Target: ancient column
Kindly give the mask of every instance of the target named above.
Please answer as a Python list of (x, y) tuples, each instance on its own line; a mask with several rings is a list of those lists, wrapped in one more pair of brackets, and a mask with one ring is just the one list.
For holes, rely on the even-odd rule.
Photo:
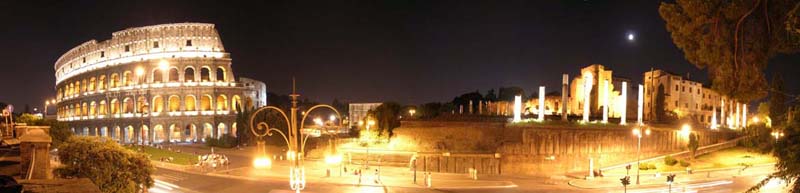
[(563, 74), (562, 77), (562, 97), (561, 101), (562, 105), (561, 110), (561, 116), (562, 121), (567, 121), (567, 108), (568, 84), (568, 74)]

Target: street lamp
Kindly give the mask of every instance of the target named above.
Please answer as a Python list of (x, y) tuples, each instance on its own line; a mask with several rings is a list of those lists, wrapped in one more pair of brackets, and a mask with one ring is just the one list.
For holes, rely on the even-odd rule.
[(636, 128), (634, 129), (633, 130), (633, 134), (637, 137), (638, 141), (637, 150), (637, 171), (636, 184), (638, 185), (640, 184), (639, 180), (640, 176), (639, 172), (640, 170), (640, 158), (641, 146), (641, 142), (643, 135), (645, 135), (649, 136), (651, 132), (651, 131), (648, 127), (643, 133), (640, 128)]
[(416, 112), (416, 110), (414, 109), (410, 109), (409, 112), (410, 117), (413, 117)]
[(776, 142), (776, 144), (779, 138), (784, 136), (784, 133), (781, 131), (774, 131), (770, 134), (775, 138)]
[[(304, 124), (307, 117), (314, 110), (320, 108), (326, 108), (332, 110), (337, 116), (341, 116), (339, 112), (331, 106), (323, 104), (314, 106), (308, 109), (303, 115), (298, 123), (298, 114), (297, 99), (300, 95), (295, 92), (293, 80), (293, 91), (290, 95), (292, 104), (288, 117), (284, 110), (274, 106), (268, 106), (262, 107), (254, 111), (251, 115), (249, 119), (251, 131), (258, 139), (257, 143), (260, 150), (261, 158), (266, 158), (265, 145), (263, 138), (266, 136), (272, 136), (276, 132), (280, 134), (285, 141), (288, 147), (289, 158), (292, 162), (289, 175), (290, 188), (298, 193), (305, 188), (306, 184), (305, 175), (305, 170), (303, 166), (303, 159), (305, 143), (311, 134), (306, 133), (304, 137), (300, 129), (304, 128)], [(271, 126), (265, 121), (256, 122), (255, 119), (262, 110), (266, 115), (267, 111), (276, 111), (284, 120), (288, 129), (288, 135), (280, 130)], [(337, 125), (341, 125), (340, 121)]]

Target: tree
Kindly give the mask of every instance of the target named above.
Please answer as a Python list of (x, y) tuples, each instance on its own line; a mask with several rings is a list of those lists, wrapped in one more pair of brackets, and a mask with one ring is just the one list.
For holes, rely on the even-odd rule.
[(731, 96), (742, 101), (749, 101), (766, 96), (766, 82), (763, 72), (767, 65), (769, 60), (778, 54), (785, 54), (797, 52), (800, 47), (791, 40), (790, 31), (786, 28), (788, 16), (793, 13), (792, 8), (797, 4), (795, 0), (707, 0), (703, 1), (689, 0), (678, 0), (673, 3), (662, 2), (659, 8), (659, 13), (666, 23), (666, 28), (670, 33), (675, 45), (683, 51), (686, 59), (700, 69), (707, 68), (712, 84), (712, 88), (727, 96)]
[(468, 108), (469, 110), (470, 101), (472, 102), (472, 106), (474, 114), (475, 113), (477, 113), (479, 102), (484, 100), (483, 95), (481, 95), (479, 91), (476, 91), (472, 92), (466, 93), (454, 98), (452, 101), (453, 104), (457, 106), (463, 106), (464, 114), (469, 113)]
[(626, 177), (621, 178), (621, 183), (624, 187), (624, 192), (627, 192), (627, 186), (630, 185), (630, 177), (628, 176), (624, 176)]
[(249, 97), (245, 97), (244, 102), (243, 100), (244, 107), (237, 107), (237, 115), (236, 119), (237, 127), (236, 135), (238, 138), (237, 144), (240, 145), (253, 144), (255, 137), (250, 130), (250, 124), (249, 119), (251, 115), (254, 110), (252, 105), (252, 101)]
[(345, 115), (349, 114), (349, 107), (348, 103), (344, 102), (339, 101), (341, 100), (335, 99), (334, 99), (331, 104), (331, 106), (335, 108), (341, 115)]
[(73, 136), (73, 132), (72, 131), (71, 132), (69, 127), (66, 123), (54, 120), (47, 120), (43, 122), (43, 125), (47, 125), (50, 126), (49, 133), (52, 139), (52, 145), (51, 147), (55, 148), (60, 146), (63, 142), (67, 141), (69, 138)]
[(42, 118), (29, 113), (23, 113), (14, 121), (18, 122), (25, 123), (28, 125), (41, 125)]
[(70, 138), (59, 147), (58, 155), (61, 161), (65, 165), (55, 170), (56, 174), (65, 177), (76, 177), (87, 178), (91, 180), (104, 192), (124, 192), (128, 193), (141, 192), (154, 185), (154, 179), (150, 176), (154, 173), (155, 169), (145, 154), (132, 151), (124, 148), (115, 142), (107, 138), (83, 136), (75, 136)]
[(690, 151), (692, 160), (694, 159), (698, 148), (699, 148), (699, 143), (698, 136), (694, 133), (690, 133), (688, 137), (689, 137), (689, 141), (688, 142), (687, 147)]
[[(775, 172), (769, 175), (763, 180), (751, 188), (746, 192), (759, 192), (759, 189), (768, 183), (771, 179), (781, 179), (791, 183), (789, 186), (789, 192), (800, 192), (800, 151), (797, 150), (800, 149), (800, 121), (796, 116), (787, 121), (783, 128), (784, 136), (778, 139), (774, 146), (773, 155), (778, 158), (778, 160), (775, 166)], [(798, 113), (797, 111), (792, 113)]]
[(393, 130), (401, 125), (399, 119), (401, 107), (398, 103), (392, 102), (385, 102), (380, 105), (374, 109), (368, 112), (368, 116), (375, 118), (379, 131), (379, 135), (383, 136), (384, 134), (388, 134), (388, 138), (389, 137), (393, 136)]
[(487, 101), (491, 101), (493, 102), (498, 100), (498, 98), (496, 94), (494, 89), (490, 89), (484, 97), (485, 100)]
[(513, 101), (515, 96), (525, 96), (524, 91), (522, 88), (514, 86), (510, 87), (501, 87), (499, 90), (499, 95), (497, 100), (506, 101)]
[(772, 120), (772, 124), (779, 125), (783, 123), (785, 119), (786, 108), (785, 104), (786, 98), (784, 94), (785, 89), (783, 79), (780, 74), (775, 74), (772, 79), (770, 89), (769, 108), (769, 116)]

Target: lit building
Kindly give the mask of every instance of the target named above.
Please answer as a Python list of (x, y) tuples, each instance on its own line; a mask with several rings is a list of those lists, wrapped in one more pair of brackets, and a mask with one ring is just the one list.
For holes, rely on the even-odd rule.
[(725, 114), (726, 119), (735, 118), (736, 101), (731, 102), (729, 98), (722, 96), (713, 90), (703, 86), (701, 83), (689, 80), (679, 75), (662, 70), (653, 70), (644, 73), (643, 76), (645, 89), (644, 108), (644, 118), (651, 121), (656, 119), (657, 106), (655, 105), (659, 94), (663, 92), (664, 100), (663, 108), (666, 115), (681, 118), (689, 117), (696, 122), (710, 126), (713, 115), (713, 111), (717, 110), (717, 121), (721, 120), (721, 106), (722, 100), (725, 100)]
[[(593, 64), (581, 69), (581, 74), (573, 79), (570, 84), (570, 94), (568, 98), (568, 102), (567, 113), (573, 115), (582, 115), (584, 107), (584, 98), (586, 94), (590, 95), (590, 112), (592, 116), (601, 116), (603, 107), (603, 97), (607, 92), (608, 100), (608, 116), (614, 118), (621, 117), (623, 107), (631, 108), (633, 100), (626, 98), (631, 96), (631, 82), (624, 78), (613, 77), (613, 71), (608, 69), (604, 66), (599, 64)], [(621, 96), (621, 86), (623, 81), (627, 81), (628, 91), (628, 96)], [(591, 90), (587, 91), (584, 86), (586, 81), (585, 77), (592, 77)], [(626, 113), (629, 115), (636, 112), (627, 109)], [(608, 83), (608, 88), (604, 90), (606, 80)], [(629, 118), (635, 118), (635, 116), (626, 116)], [(629, 103), (623, 106), (622, 103)]]
[(265, 105), (266, 100), (264, 83), (245, 78), (250, 86), (237, 82), (232, 71), (230, 54), (226, 52), (213, 24), (195, 23), (175, 23), (132, 28), (112, 33), (111, 39), (102, 41), (90, 40), (66, 52), (55, 63), (57, 99), (57, 120), (68, 122), (74, 132), (84, 135), (92, 135), (109, 137), (124, 143), (148, 143), (200, 141), (207, 137), (219, 137), (225, 134), (236, 134), (236, 109), (242, 107), (243, 96), (249, 98), (258, 106)]
[(366, 121), (365, 119), (367, 115), (368, 111), (372, 110), (376, 108), (382, 104), (383, 103), (350, 103), (348, 108), (349, 114), (349, 126), (352, 127), (357, 126), (359, 122)]

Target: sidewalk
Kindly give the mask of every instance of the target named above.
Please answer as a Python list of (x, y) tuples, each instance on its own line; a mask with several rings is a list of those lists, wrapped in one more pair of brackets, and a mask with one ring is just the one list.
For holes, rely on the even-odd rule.
[[(640, 174), (640, 184), (636, 186), (636, 177), (635, 173), (631, 173), (630, 178), (631, 184), (627, 187), (639, 187), (662, 186), (666, 183), (666, 176), (671, 173), (675, 173), (676, 175), (674, 183), (677, 185), (698, 182), (732, 179), (738, 176), (746, 176), (763, 175), (772, 173), (774, 168), (772, 164), (768, 164), (751, 167), (743, 170), (739, 167), (697, 171), (693, 171), (691, 175), (686, 172), (667, 172), (659, 174), (647, 173), (649, 174)], [(624, 176), (606, 176), (604, 177), (597, 177), (593, 179), (573, 179), (568, 182), (569, 185), (577, 188), (588, 189), (592, 189), (615, 188), (622, 187), (620, 179)]]

